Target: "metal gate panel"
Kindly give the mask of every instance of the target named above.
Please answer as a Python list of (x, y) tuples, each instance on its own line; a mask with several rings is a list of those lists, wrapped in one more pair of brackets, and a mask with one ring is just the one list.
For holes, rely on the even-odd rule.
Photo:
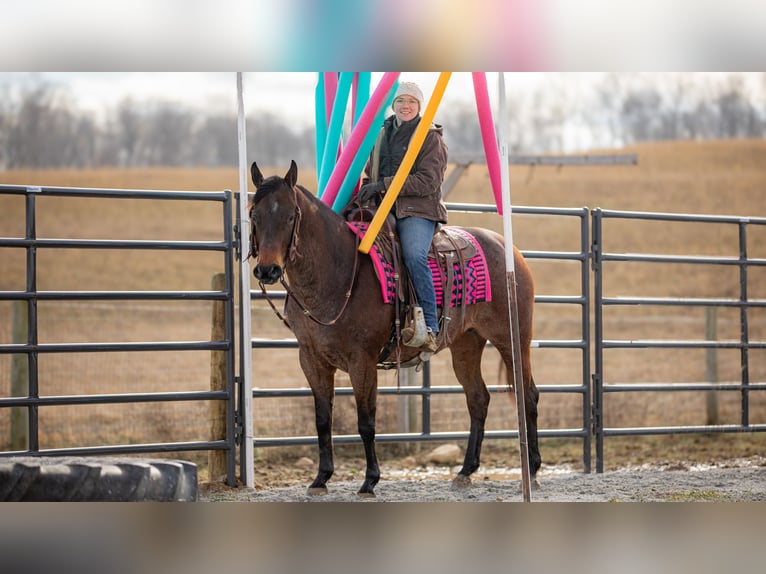
[[(227, 482), (234, 485), (236, 452), (234, 418), (235, 408), (234, 377), (234, 278), (233, 269), (234, 251), (232, 195), (230, 191), (199, 192), (43, 187), (0, 185), (0, 194), (25, 196), (25, 237), (0, 238), (0, 247), (18, 248), (26, 251), (26, 285), (23, 291), (0, 291), (0, 300), (23, 300), (28, 302), (27, 312), (28, 339), (26, 343), (0, 344), (0, 354), (26, 354), (28, 365), (28, 394), (22, 397), (0, 397), (0, 408), (25, 407), (28, 414), (28, 449), (0, 452), (0, 457), (24, 455), (32, 456), (91, 455), (210, 450), (225, 450), (227, 461)], [(39, 396), (38, 356), (47, 353), (58, 353), (128, 351), (181, 351), (186, 350), (205, 350), (226, 352), (226, 391), (132, 393), (128, 394), (49, 396)], [(102, 343), (39, 343), (38, 338), (38, 300), (148, 300), (159, 301), (188, 300), (225, 301), (225, 341), (124, 342)], [(227, 428), (225, 440), (113, 445), (49, 449), (39, 449), (38, 409), (52, 406), (186, 401), (225, 401), (227, 405)], [(58, 249), (62, 248), (176, 251), (215, 251), (224, 254), (225, 290), (217, 291), (40, 291), (37, 286), (37, 249)], [(220, 202), (222, 209), (222, 241), (185, 241), (58, 239), (41, 239), (36, 236), (36, 199), (43, 196)]]
[[(747, 231), (750, 226), (766, 226), (766, 219), (703, 215), (633, 212), (596, 209), (592, 213), (592, 245), (594, 280), (594, 337), (593, 412), (596, 443), (597, 472), (603, 472), (604, 457), (603, 450), (605, 437), (612, 436), (704, 433), (750, 432), (766, 431), (766, 424), (751, 424), (749, 411), (750, 393), (766, 390), (766, 382), (751, 382), (749, 351), (753, 349), (766, 349), (766, 341), (750, 339), (748, 324), (749, 309), (766, 307), (766, 299), (754, 299), (748, 296), (748, 268), (766, 266), (766, 259), (749, 257)], [(740, 424), (660, 426), (635, 428), (607, 427), (604, 423), (604, 398), (610, 393), (702, 391), (740, 392)], [(611, 382), (604, 367), (604, 353), (616, 349), (739, 349), (741, 377), (739, 381), (719, 383), (706, 382), (690, 383), (637, 383)], [(736, 267), (739, 274), (738, 296), (734, 298), (718, 297), (671, 297), (605, 296), (602, 289), (612, 262), (627, 262), (681, 264)], [(604, 317), (608, 309), (628, 306), (657, 306), (665, 308), (734, 308), (739, 310), (739, 338), (730, 340), (648, 340), (640, 338), (610, 339), (604, 337)], [(605, 219), (617, 219), (636, 222), (661, 221), (674, 223), (687, 222), (733, 226), (737, 228), (738, 252), (725, 256), (674, 255), (650, 253), (619, 253), (606, 250), (603, 224)]]

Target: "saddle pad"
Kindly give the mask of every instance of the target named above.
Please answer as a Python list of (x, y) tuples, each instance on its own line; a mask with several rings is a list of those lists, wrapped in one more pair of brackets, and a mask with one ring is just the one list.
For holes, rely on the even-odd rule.
[[(449, 227), (450, 231), (460, 235), (471, 241), (476, 246), (476, 255), (466, 262), (465, 270), (461, 268), (459, 261), (454, 262), (453, 284), (450, 296), (450, 307), (456, 307), (465, 304), (472, 304), (491, 300), (491, 287), (489, 274), (484, 253), (480, 245), (471, 234), (455, 227)], [(393, 263), (385, 258), (375, 242), (368, 252), (380, 284), (383, 303), (393, 304), (396, 296), (396, 286)], [(434, 282), (437, 306), (442, 308), (444, 304), (444, 278), (442, 277), (436, 261), (429, 257), (429, 264)], [(348, 226), (353, 233), (362, 238), (369, 226), (369, 222), (347, 222)], [(463, 293), (463, 285), (465, 285), (465, 302), (461, 297)]]

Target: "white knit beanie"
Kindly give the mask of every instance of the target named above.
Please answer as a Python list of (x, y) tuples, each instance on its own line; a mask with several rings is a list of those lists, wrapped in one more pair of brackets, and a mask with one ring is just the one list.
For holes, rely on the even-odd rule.
[(394, 102), (399, 97), (403, 95), (408, 95), (416, 99), (419, 104), (419, 111), (422, 111), (424, 104), (424, 98), (421, 89), (413, 82), (401, 82), (398, 86), (394, 99)]

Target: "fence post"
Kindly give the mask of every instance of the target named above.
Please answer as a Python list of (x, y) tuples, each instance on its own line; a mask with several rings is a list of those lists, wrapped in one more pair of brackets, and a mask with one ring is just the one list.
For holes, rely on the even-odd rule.
[[(28, 407), (12, 407), (10, 417), (10, 450), (28, 450), (29, 441)], [(28, 354), (12, 354), (11, 361), (10, 397), (27, 397), (29, 393), (29, 363)], [(13, 301), (12, 310), (12, 343), (17, 344), (28, 344), (28, 302), (24, 300)]]
[[(398, 408), (399, 432), (404, 433), (410, 433), (415, 432), (417, 421), (417, 398), (415, 395), (405, 394), (398, 397)], [(400, 386), (407, 387), (418, 386), (419, 382), (419, 376), (413, 367), (408, 367), (400, 369)], [(412, 442), (408, 442), (406, 448), (407, 452), (412, 452)]]
[[(210, 440), (226, 440), (226, 401), (214, 400), (210, 402)], [(211, 352), (210, 375), (210, 391), (216, 391), (226, 390), (226, 351), (215, 351)], [(210, 450), (208, 456), (208, 473), (210, 482), (216, 482), (225, 480), (227, 472), (226, 461), (226, 452), (222, 450)], [(225, 339), (225, 301), (221, 300), (213, 300), (212, 317), (211, 341), (220, 341)], [(211, 284), (214, 291), (224, 291), (226, 278), (224, 273), (217, 273), (212, 276)]]
[[(718, 391), (712, 389), (707, 391), (706, 396), (706, 425), (719, 425)], [(706, 378), (707, 382), (714, 384), (718, 382), (718, 373), (717, 348), (708, 348), (706, 351)], [(705, 332), (706, 340), (711, 341), (717, 341), (717, 307), (706, 307), (705, 322)]]

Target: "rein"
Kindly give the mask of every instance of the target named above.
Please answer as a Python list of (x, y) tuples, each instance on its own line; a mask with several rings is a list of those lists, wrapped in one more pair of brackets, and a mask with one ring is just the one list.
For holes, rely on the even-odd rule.
[[(287, 294), (285, 302), (285, 309), (290, 296), (306, 316), (316, 323), (325, 326), (332, 326), (340, 319), (347, 308), (359, 267), (359, 249), (360, 239), (356, 236), (355, 257), (349, 286), (345, 293), (344, 301), (337, 315), (331, 321), (325, 321), (318, 318), (299, 299), (284, 279), (287, 265), (283, 268), (283, 275), (280, 279), (280, 283), (284, 288)], [(299, 242), (298, 230), (302, 215), (297, 199), (297, 191), (293, 188), (295, 195), (296, 215), (290, 244), (288, 248), (288, 262), (292, 262), (299, 253), (297, 249)], [(278, 310), (269, 296), (263, 283), (259, 281), (262, 293), (277, 316), (286, 326), (292, 330), (285, 316)], [(254, 230), (251, 230), (251, 254), (257, 253)]]

